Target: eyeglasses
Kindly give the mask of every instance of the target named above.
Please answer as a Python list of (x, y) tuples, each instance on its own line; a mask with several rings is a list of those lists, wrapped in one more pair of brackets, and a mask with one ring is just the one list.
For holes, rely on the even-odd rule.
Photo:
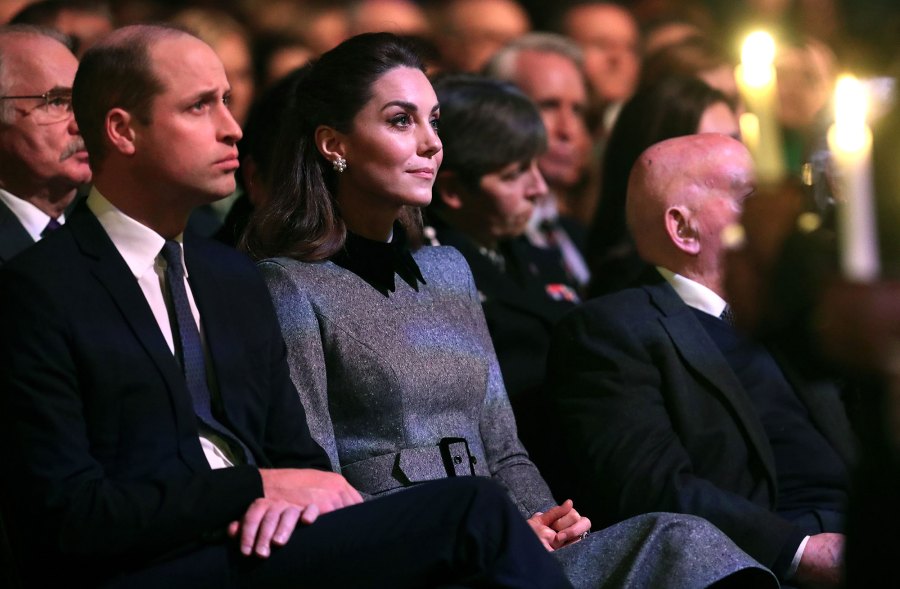
[(41, 95), (32, 95), (0, 96), (0, 100), (17, 100), (22, 99), (41, 100), (44, 102), (31, 111), (39, 114), (42, 122), (48, 123), (60, 121), (69, 117), (72, 112), (72, 91), (67, 89), (65, 90), (53, 89)]

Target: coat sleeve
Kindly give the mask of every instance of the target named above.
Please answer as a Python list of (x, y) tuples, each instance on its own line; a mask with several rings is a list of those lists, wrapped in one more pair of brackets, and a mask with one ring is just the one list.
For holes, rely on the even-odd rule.
[(290, 375), (305, 410), (307, 423), (313, 438), (324, 450), (328, 457), (333, 472), (340, 472), (340, 464), (334, 430), (330, 415), (327, 385), (327, 370), (319, 322), (311, 301), (291, 275), (290, 270), (276, 261), (266, 261), (258, 264), (270, 292), (287, 350), (287, 359)]
[[(71, 555), (121, 555), (147, 559), (199, 540), (206, 534), (222, 533), (229, 522), (239, 518), (253, 500), (262, 495), (262, 483), (257, 469), (247, 466), (174, 475), (160, 473), (148, 465), (129, 465), (133, 470), (149, 472), (146, 476), (111, 476), (93, 452), (87, 416), (103, 409), (91, 406), (90, 397), (81, 380), (80, 363), (88, 361), (73, 342), (72, 319), (58, 300), (28, 273), (11, 272), (7, 266), (0, 275), (0, 435), (7, 458), (2, 486), (4, 499), (25, 532)], [(113, 357), (108, 370), (129, 369), (118, 365)], [(114, 423), (117, 415), (109, 415), (106, 423)], [(95, 326), (99, 335), (104, 326)]]
[[(588, 514), (597, 522), (611, 523), (644, 513), (660, 511), (686, 513), (704, 517), (724, 531), (743, 549), (766, 566), (788, 564), (804, 535), (797, 528), (763, 506), (698, 474), (698, 468), (709, 469), (724, 447), (706, 449), (706, 465), (696, 465), (684, 445), (670, 414), (672, 398), (665, 392), (673, 388), (697, 386), (663, 336), (646, 323), (624, 312), (622, 305), (589, 303), (566, 317), (556, 329), (550, 351), (548, 384), (561, 421), (558, 426), (566, 435), (573, 474), (589, 497)], [(711, 438), (722, 424), (703, 422)]]
[(480, 419), (480, 430), (492, 477), (506, 487), (514, 501), (525, 516), (529, 517), (538, 511), (546, 511), (556, 504), (548, 485), (528, 455), (518, 436), (515, 419), (505, 388), (496, 354), (491, 340), (473, 277), (460, 255), (460, 262), (464, 267), (468, 282), (469, 305), (476, 337), (479, 341), (489, 365), (488, 386)]

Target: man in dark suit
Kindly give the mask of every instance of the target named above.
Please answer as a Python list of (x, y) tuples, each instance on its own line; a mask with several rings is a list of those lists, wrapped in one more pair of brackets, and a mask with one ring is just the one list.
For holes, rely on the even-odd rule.
[(71, 111), (71, 88), (78, 62), (61, 37), (51, 31), (22, 25), (0, 28), (0, 266), (64, 222), (66, 209), (74, 199), (78, 186), (89, 181), (91, 176), (87, 155)]
[(737, 220), (743, 201), (754, 191), (751, 158), (739, 141), (707, 133), (660, 142), (643, 153), (631, 174), (627, 206), (628, 222), (641, 256), (658, 268), (648, 284), (591, 301), (561, 321), (551, 346), (549, 376), (554, 400), (561, 413), (560, 431), (566, 432), (588, 515), (606, 523), (648, 511), (684, 512), (706, 517), (783, 580), (802, 586), (835, 586), (839, 579), (843, 520), (854, 441), (838, 392), (830, 383), (805, 380), (775, 354), (731, 328), (723, 285), (723, 232)]
[(311, 437), (285, 361), (285, 349), (267, 291), (250, 260), (230, 249), (199, 238), (181, 239), (191, 209), (233, 192), (240, 130), (227, 108), (229, 88), (221, 62), (207, 45), (189, 34), (170, 28), (140, 26), (121, 29), (86, 53), (74, 84), (74, 109), (97, 175), (91, 195), (62, 230), (25, 252), (0, 271), (0, 441), (6, 451), (0, 494), (20, 577), (25, 586), (47, 587), (63, 573), (72, 586), (147, 587), (425, 587), (429, 586), (570, 587), (502, 491), (473, 478), (456, 480), (366, 504), (342, 476), (326, 471), (327, 458)]

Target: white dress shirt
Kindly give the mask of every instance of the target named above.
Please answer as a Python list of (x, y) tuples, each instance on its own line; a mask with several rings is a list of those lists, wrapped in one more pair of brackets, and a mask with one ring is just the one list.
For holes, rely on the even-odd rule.
[[(40, 241), (43, 232), (50, 221), (51, 217), (29, 202), (17, 197), (6, 191), (0, 188), (0, 199), (11, 211), (17, 218), (26, 231), (32, 238), (35, 242)], [(61, 224), (65, 224), (65, 215), (61, 214), (56, 220)]]
[[(94, 214), (129, 267), (150, 307), (154, 317), (171, 352), (175, 355), (175, 345), (168, 307), (170, 303), (165, 281), (166, 261), (160, 254), (166, 240), (156, 232), (124, 214), (105, 198), (96, 188), (92, 188), (87, 200), (87, 206)], [(227, 442), (199, 423), (201, 446), (210, 465), (213, 469), (234, 466), (236, 458), (229, 452)], [(198, 310), (188, 280), (188, 270), (184, 267), (184, 278), (189, 304), (202, 341), (207, 367), (210, 361)], [(215, 395), (217, 391), (215, 383), (210, 383), (210, 393)], [(179, 235), (175, 240), (181, 244), (183, 236)]]

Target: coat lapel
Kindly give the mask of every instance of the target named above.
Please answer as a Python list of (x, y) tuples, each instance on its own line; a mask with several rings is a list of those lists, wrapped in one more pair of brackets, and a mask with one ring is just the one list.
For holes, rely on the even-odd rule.
[(1, 200), (0, 203), (0, 264), (7, 262), (17, 254), (35, 243), (18, 219)]
[(645, 287), (656, 306), (662, 311), (661, 323), (685, 362), (712, 385), (722, 398), (732, 409), (738, 425), (761, 459), (766, 471), (771, 497), (777, 496), (776, 474), (774, 457), (763, 426), (745, 390), (716, 345), (695, 316), (666, 282)]
[[(87, 208), (83, 207), (77, 211), (66, 224), (85, 257), (93, 275), (109, 293), (120, 314), (161, 374), (175, 410), (176, 426), (180, 439), (189, 439), (197, 434), (196, 423), (193, 409), (184, 379), (137, 281), (96, 218)], [(199, 444), (180, 444), (182, 458), (195, 469), (209, 469)]]

